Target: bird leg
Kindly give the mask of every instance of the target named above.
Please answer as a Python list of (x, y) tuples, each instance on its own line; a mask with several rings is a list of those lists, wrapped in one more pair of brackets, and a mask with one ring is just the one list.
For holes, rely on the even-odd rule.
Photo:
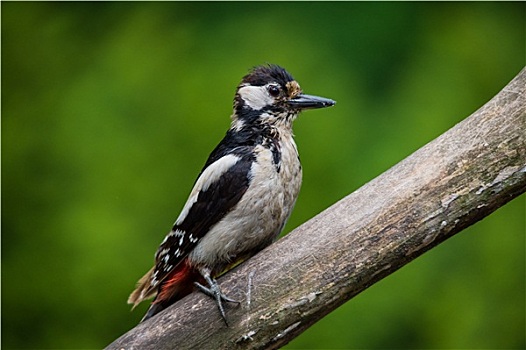
[(211, 271), (207, 268), (202, 268), (198, 270), (209, 286), (207, 287), (197, 282), (194, 282), (195, 286), (205, 294), (215, 299), (216, 302), (221, 315), (227, 327), (228, 327), (228, 322), (225, 314), (223, 305), (221, 301), (236, 303), (241, 303), (228, 297), (222, 293), (218, 284), (216, 280), (211, 277)]

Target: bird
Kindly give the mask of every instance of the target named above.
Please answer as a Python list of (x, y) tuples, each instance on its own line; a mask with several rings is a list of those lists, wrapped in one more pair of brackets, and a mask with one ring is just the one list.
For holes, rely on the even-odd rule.
[(216, 278), (234, 266), (251, 257), (277, 239), (292, 211), (300, 190), (302, 179), (302, 168), (292, 129), (293, 122), (302, 110), (332, 107), (336, 101), (326, 98), (304, 94), (297, 81), (283, 67), (273, 64), (264, 64), (253, 68), (243, 77), (235, 92), (231, 125), (224, 137), (210, 154), (195, 182), (188, 198), (175, 222), (155, 253), (155, 264), (138, 282), (127, 301), (135, 307), (145, 299), (154, 298), (141, 322), (149, 319), (196, 289), (215, 299), (220, 314), (228, 327), (223, 302), (238, 302), (222, 293)]

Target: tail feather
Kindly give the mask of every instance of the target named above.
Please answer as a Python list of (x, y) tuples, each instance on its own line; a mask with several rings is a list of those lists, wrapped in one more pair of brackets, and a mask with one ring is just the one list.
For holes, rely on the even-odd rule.
[(138, 304), (144, 300), (154, 296), (156, 292), (150, 288), (151, 277), (154, 271), (154, 266), (138, 281), (135, 290), (132, 292), (127, 301), (128, 304), (133, 304), (132, 309), (136, 307)]
[(193, 281), (195, 281), (197, 276), (199, 276), (196, 272), (188, 263), (187, 259), (185, 259), (171, 271), (167, 278), (163, 281), (159, 290), (158, 295), (154, 303), (162, 303), (167, 301), (171, 301), (170, 304), (192, 292), (194, 286)]
[(178, 300), (191, 293), (195, 287), (193, 282), (201, 278), (198, 272), (191, 267), (185, 259), (168, 274), (165, 280), (160, 283), (157, 287), (152, 287), (150, 283), (151, 277), (154, 272), (155, 267), (153, 268), (138, 281), (136, 289), (131, 294), (128, 299), (128, 303), (133, 305), (132, 309), (136, 307), (142, 301), (151, 297), (155, 296), (154, 300), (151, 304), (146, 314), (141, 321), (142, 322), (163, 310)]
[(148, 309), (146, 313), (140, 322), (143, 322), (148, 319), (165, 309), (168, 305), (164, 305), (164, 303), (157, 303), (153, 302)]

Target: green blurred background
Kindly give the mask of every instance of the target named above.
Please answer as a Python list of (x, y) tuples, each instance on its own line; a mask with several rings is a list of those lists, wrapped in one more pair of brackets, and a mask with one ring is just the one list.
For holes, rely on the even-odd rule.
[[(206, 157), (227, 130), (235, 87), (250, 67), (267, 62), (284, 65), (308, 93), (331, 97), (339, 102), (333, 109), (306, 112), (296, 122), (295, 131), (304, 167), (304, 183), (297, 205), (285, 233), (304, 222), (432, 140), (482, 106), (518, 73), (525, 63), (525, 3), (52, 3), (2, 2), (2, 348), (101, 348), (134, 326), (142, 317), (146, 304), (131, 312), (126, 300), (137, 279), (151, 266), (156, 248), (175, 220)], [(348, 302), (289, 344), (287, 349), (368, 348), (525, 348), (525, 201), (522, 195), (479, 223), (431, 251)]]

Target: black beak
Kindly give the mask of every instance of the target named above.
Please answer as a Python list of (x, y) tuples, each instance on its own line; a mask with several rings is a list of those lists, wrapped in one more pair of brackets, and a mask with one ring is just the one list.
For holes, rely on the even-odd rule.
[(321, 97), (303, 94), (301, 94), (296, 97), (288, 101), (289, 106), (296, 109), (310, 109), (323, 108), (333, 106), (336, 102), (330, 99), (325, 98)]

